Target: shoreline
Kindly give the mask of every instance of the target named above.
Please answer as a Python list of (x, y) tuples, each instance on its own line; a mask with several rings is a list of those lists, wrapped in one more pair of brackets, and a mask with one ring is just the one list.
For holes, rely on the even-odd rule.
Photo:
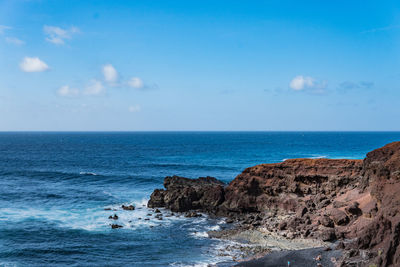
[[(316, 159), (289, 159), (279, 163), (257, 165), (246, 169), (227, 185), (213, 177), (203, 177), (192, 179), (176, 176), (169, 176), (164, 179), (164, 189), (155, 189), (148, 203), (149, 208), (161, 207), (176, 212), (186, 212), (187, 217), (196, 217), (197, 212), (203, 212), (214, 217), (225, 217), (227, 223), (234, 223), (234, 228), (227, 230), (208, 232), (209, 237), (223, 239), (241, 241), (255, 246), (244, 254), (244, 258), (250, 255), (259, 255), (271, 252), (260, 260), (247, 261), (250, 267), (259, 262), (264, 262), (288, 259), (292, 257), (300, 262), (313, 262), (310, 256), (322, 248), (316, 243), (330, 244), (327, 250), (341, 258), (333, 257), (331, 261), (337, 266), (358, 265), (395, 266), (400, 263), (400, 246), (399, 242), (400, 216), (399, 206), (400, 198), (400, 142), (394, 142), (368, 153), (365, 159), (361, 160), (320, 158)], [(272, 255), (271, 237), (275, 237), (275, 247), (288, 250)], [(303, 247), (296, 247), (304, 250), (294, 250), (297, 240), (301, 240)], [(310, 248), (304, 245), (309, 242)]]

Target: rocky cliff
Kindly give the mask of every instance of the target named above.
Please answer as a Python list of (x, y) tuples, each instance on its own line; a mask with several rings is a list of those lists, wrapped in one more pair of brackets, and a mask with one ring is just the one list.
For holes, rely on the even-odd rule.
[(241, 227), (258, 227), (291, 238), (314, 238), (326, 241), (341, 240), (339, 247), (345, 249), (344, 257), (338, 264), (343, 266), (376, 264), (378, 266), (400, 266), (400, 142), (395, 142), (370, 152), (364, 160), (328, 159), (293, 159), (274, 164), (263, 164), (248, 168), (236, 177), (229, 185), (225, 186), (214, 178), (209, 177), (196, 179), (190, 179), (179, 177), (167, 177), (164, 182), (165, 190), (154, 190), (149, 203), (149, 207), (165, 207), (175, 211), (199, 210), (215, 215), (226, 216), (233, 221), (238, 221)]

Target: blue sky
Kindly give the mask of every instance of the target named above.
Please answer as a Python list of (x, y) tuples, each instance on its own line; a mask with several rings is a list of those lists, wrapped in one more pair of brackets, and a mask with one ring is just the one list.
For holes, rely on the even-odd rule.
[(378, 130), (400, 130), (400, 45), (400, 4), (393, 1), (156, 1), (0, 1), (0, 131), (27, 130), (79, 131), (190, 130)]

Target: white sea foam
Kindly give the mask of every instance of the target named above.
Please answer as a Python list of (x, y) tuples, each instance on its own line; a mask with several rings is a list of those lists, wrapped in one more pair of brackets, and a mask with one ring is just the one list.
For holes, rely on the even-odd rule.
[(99, 175), (93, 172), (81, 172), (78, 174), (83, 175), (91, 175), (96, 176)]
[(193, 232), (189, 234), (191, 235), (198, 238), (207, 238), (209, 237), (206, 231), (202, 231), (198, 232)]
[(218, 225), (213, 225), (215, 226), (208, 227), (209, 230), (216, 231), (220, 230), (222, 228)]
[(315, 156), (309, 157), (312, 159), (318, 159), (327, 158), (327, 156), (323, 155), (321, 156)]
[(17, 267), (18, 265), (18, 264), (10, 262), (0, 262), (0, 266), (3, 267)]
[(205, 262), (201, 263), (188, 264), (178, 263), (174, 262), (176, 263), (171, 263), (170, 266), (179, 267), (205, 267), (209, 266), (210, 263)]
[[(65, 227), (75, 229), (80, 229), (90, 231), (102, 231), (110, 229), (110, 224), (118, 224), (123, 226), (123, 229), (134, 230), (143, 227), (147, 227), (159, 225), (168, 225), (176, 221), (189, 219), (182, 217), (168, 216), (169, 212), (162, 209), (163, 219), (159, 220), (154, 217), (152, 210), (137, 204), (135, 211), (125, 210), (121, 208), (122, 204), (103, 207), (81, 209), (63, 209), (53, 208), (49, 209), (29, 208), (12, 208), (0, 208), (0, 221), (19, 222), (28, 219), (34, 219), (41, 220), (56, 224), (61, 227)], [(118, 220), (114, 220), (108, 219), (109, 216), (113, 216), (115, 213), (118, 217)], [(136, 203), (123, 203), (123, 205), (130, 205)], [(145, 203), (145, 199), (137, 202), (138, 203)], [(153, 216), (147, 216), (150, 212)], [(145, 220), (146, 218), (150, 218), (150, 220)]]

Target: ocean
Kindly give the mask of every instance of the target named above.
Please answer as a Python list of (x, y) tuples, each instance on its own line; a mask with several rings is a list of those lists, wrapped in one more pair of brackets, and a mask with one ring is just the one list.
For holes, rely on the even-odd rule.
[[(204, 176), (213, 176), (227, 183), (246, 168), (257, 164), (279, 162), (289, 158), (339, 158), (362, 159), (366, 153), (387, 143), (400, 140), (400, 132), (16, 132), (2, 132), (0, 136), (0, 266), (199, 266), (231, 259), (219, 251), (227, 243), (208, 238), (206, 231), (224, 227), (224, 219), (211, 219), (205, 216), (199, 218), (169, 217), (159, 220), (147, 215), (150, 211), (145, 206), (154, 188), (162, 188), (164, 176), (177, 175), (193, 178)], [(123, 205), (136, 205), (136, 211), (125, 211), (119, 208)], [(110, 223), (118, 223), (124, 227), (120, 229), (111, 229)], [(120, 218), (115, 221), (107, 218), (115, 213)]]

